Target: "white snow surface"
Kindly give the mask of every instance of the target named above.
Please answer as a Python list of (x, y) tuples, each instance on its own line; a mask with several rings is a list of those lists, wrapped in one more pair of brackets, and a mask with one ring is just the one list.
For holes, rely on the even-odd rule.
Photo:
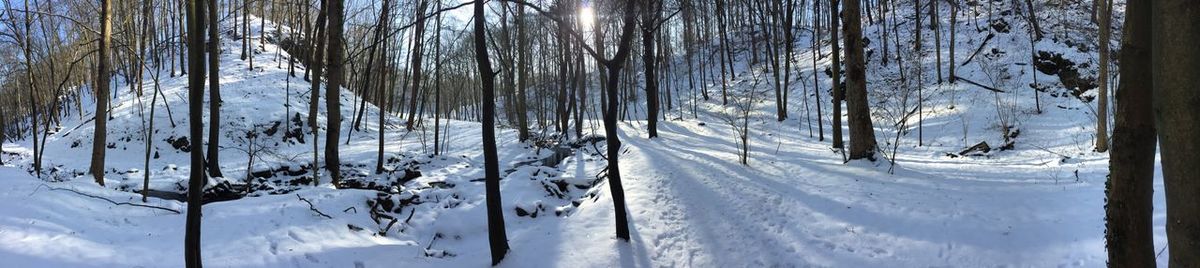
[[(931, 79), (933, 55), (922, 58), (926, 71), (923, 146), (917, 146), (914, 128), (901, 137), (894, 174), (888, 173), (888, 160), (843, 162), (841, 154), (830, 148), (827, 115), (824, 142), (810, 135), (802, 104), (813, 79), (807, 34), (798, 41), (790, 120), (775, 121), (769, 74), (740, 55), (730, 98), (737, 103), (756, 90), (761, 94), (750, 115), (750, 165), (739, 165), (734, 130), (721, 119), (730, 113), (720, 102), (720, 84), (705, 85), (716, 98), (693, 104), (684, 80), (677, 106), (659, 126), (660, 138), (646, 139), (645, 121), (621, 121), (621, 167), (633, 238), (627, 242), (616, 239), (608, 181), (594, 179), (605, 167), (602, 144), (580, 147), (555, 168), (527, 164), (551, 153), (518, 140), (512, 128), (498, 131), (505, 219), (511, 250), (501, 267), (1104, 267), (1104, 185), (1109, 156), (1091, 151), (1094, 119), (1087, 104), (1057, 88), (1041, 95), (1042, 114), (1035, 113), (1029, 66), (1009, 63), (1028, 62), (1028, 40), (1023, 23), (1010, 18), (1016, 35), (1000, 35), (992, 46), (1013, 50), (991, 59), (1013, 76), (1006, 88), (1018, 93), (1000, 96), (964, 83), (935, 85)], [(259, 192), (238, 200), (203, 205), (203, 260), (208, 267), (483, 267), (489, 265), (483, 184), (482, 157), (479, 123), (450, 120), (447, 152), (439, 156), (428, 155), (432, 129), (405, 131), (400, 119), (390, 114), (385, 130), (388, 157), (413, 164), (423, 175), (397, 188), (389, 198), (420, 201), (386, 213), (399, 219), (392, 227), (373, 221), (369, 213), (376, 190), (334, 189), (324, 174), (321, 186), (300, 186), (275, 194)], [(98, 186), (85, 174), (91, 147), (91, 114), (68, 118), (47, 143), (46, 170), (41, 179), (31, 176), (31, 140), (3, 143), (5, 162), (0, 171), (0, 267), (182, 267), (184, 214), (102, 200), (151, 205), (183, 212), (189, 204), (167, 199), (140, 200), (144, 140), (140, 110), (148, 111), (150, 93), (142, 98), (144, 109), (125, 86), (114, 104), (109, 137), (107, 188)], [(277, 68), (275, 45), (257, 46), (254, 71), (247, 71), (233, 40), (226, 40), (222, 59), (223, 119), (222, 164), (226, 177), (209, 181), (243, 182), (248, 158), (236, 149), (247, 144), (236, 139), (256, 124), (261, 130), (288, 117), (283, 106), (289, 103), (292, 115), (307, 116), (308, 82), (293, 77), (285, 92), (286, 66)], [(173, 149), (165, 138), (186, 136), (186, 78), (164, 76), (162, 92), (174, 115), (175, 127), (161, 106), (156, 114), (151, 189), (178, 190), (186, 186), (189, 154)], [(355, 132), (340, 154), (352, 173), (366, 180), (389, 180), (394, 175), (374, 175), (378, 109), (369, 104), (363, 130)], [(1016, 126), (1021, 132), (1013, 149), (966, 157), (946, 156), (983, 140), (996, 147), (1003, 144), (995, 120), (996, 98), (1010, 98), (1018, 109)], [(279, 133), (266, 138), (270, 152), (250, 170), (296, 169), (311, 163), (311, 143), (284, 140)], [(1155, 249), (1166, 247), (1161, 174), (1155, 174)], [(882, 112), (875, 111), (876, 138), (889, 155), (897, 130)], [(343, 138), (348, 135), (355, 95), (343, 90)], [(962, 33), (957, 52), (961, 60), (976, 48), (974, 33)], [(979, 82), (987, 79), (980, 67), (962, 67), (959, 75)], [(822, 73), (818, 77), (827, 114), (829, 78)], [(884, 79), (895, 67), (870, 69), (868, 79)], [(870, 96), (875, 99), (891, 85), (873, 82)], [(1039, 49), (1071, 51), (1061, 45), (1042, 40)], [(557, 179), (568, 184), (558, 197), (550, 190)], [(827, 56), (818, 59), (818, 72), (830, 63)], [(1076, 52), (1070, 56), (1086, 62), (1089, 54)], [(518, 216), (517, 208), (539, 216)], [(388, 169), (403, 169), (400, 163), (388, 163)], [(959, 32), (973, 30), (963, 20)], [(1165, 266), (1165, 249), (1158, 261)]]

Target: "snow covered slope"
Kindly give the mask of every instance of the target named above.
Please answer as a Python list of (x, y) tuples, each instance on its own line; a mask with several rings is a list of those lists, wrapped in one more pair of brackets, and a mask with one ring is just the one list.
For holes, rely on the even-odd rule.
[[(720, 105), (720, 84), (704, 85), (717, 99), (692, 103), (687, 88), (677, 92), (676, 107), (659, 126), (660, 138), (646, 139), (644, 120), (621, 122), (622, 168), (631, 220), (632, 242), (615, 240), (612, 209), (606, 181), (597, 178), (604, 166), (603, 145), (585, 142), (548, 148), (515, 142), (517, 133), (506, 128), (498, 132), (505, 214), (512, 251), (502, 267), (1102, 267), (1105, 263), (1103, 232), (1104, 185), (1108, 155), (1091, 152), (1095, 118), (1086, 99), (1096, 91), (1071, 90), (1055, 76), (1039, 73), (1036, 83), (1045, 90), (1035, 102), (1030, 55), (1044, 50), (1076, 63), (1083, 76), (1094, 75), (1095, 59), (1085, 35), (1082, 10), (1039, 13), (1049, 36), (1031, 47), (1024, 23), (1005, 1), (994, 3), (996, 18), (1010, 27), (1009, 33), (998, 32), (980, 48), (991, 24), (986, 14), (959, 21), (956, 52), (960, 64), (977, 49), (984, 52), (959, 69), (959, 76), (1006, 91), (1002, 95), (967, 83), (935, 84), (933, 49), (905, 61), (922, 63), (924, 109), (922, 130), (896, 123), (898, 113), (914, 106), (915, 91), (904, 107), (897, 89), (916, 85), (899, 82), (897, 63), (882, 64), (880, 27), (865, 25), (871, 51), (868, 76), (877, 137), (887, 159), (844, 163), (841, 154), (829, 148), (829, 48), (814, 62), (805, 45), (798, 46), (789, 120), (775, 122), (770, 74), (740, 53), (730, 91), (735, 104), (757, 91), (749, 119), (750, 165), (738, 164), (736, 132), (726, 121), (734, 108)], [(377, 127), (377, 109), (369, 105), (363, 130), (355, 132), (341, 154), (354, 179), (389, 184), (406, 178), (407, 170), (420, 171), (420, 177), (380, 190), (334, 190), (323, 177), (321, 186), (291, 186), (310, 162), (311, 136), (284, 138), (293, 116), (307, 117), (308, 84), (277, 67), (274, 44), (259, 48), (254, 72), (236, 57), (231, 39), (222, 57), (224, 180), (241, 184), (249, 171), (280, 170), (253, 182), (271, 186), (246, 198), (204, 205), (204, 263), (215, 267), (482, 267), (488, 264), (483, 198), (479, 123), (449, 121), (450, 145), (442, 156), (429, 156), (426, 131), (406, 132), (396, 119)], [(108, 202), (140, 204), (143, 144), (141, 110), (149, 111), (150, 95), (139, 101), (126, 92), (118, 96), (110, 123), (109, 188), (101, 188), (80, 173), (87, 167), (91, 128), (86, 117), (69, 119), (47, 144), (47, 166), (58, 168), (40, 181), (28, 174), (30, 151), (28, 141), (2, 145), (18, 153), (0, 173), (0, 227), (0, 266), (143, 267), (181, 267), (183, 215), (164, 210)], [(187, 154), (174, 148), (168, 138), (186, 135), (184, 78), (163, 79), (161, 104), (173, 108), (175, 127), (161, 106), (156, 114), (151, 188), (167, 191), (182, 190), (188, 169)], [(248, 170), (242, 138), (247, 131), (272, 129), (276, 122), (283, 124), (277, 134), (265, 136), (267, 152)], [(1010, 115), (1012, 148), (959, 157), (961, 150), (982, 141), (997, 148), (1006, 143), (998, 120)], [(377, 132), (383, 129), (393, 174), (373, 175)], [(1155, 214), (1156, 249), (1165, 246), (1162, 183), (1156, 177)], [(559, 148), (570, 148), (569, 156), (556, 166), (539, 164)], [(189, 204), (153, 197), (148, 205), (181, 211)], [(826, 105), (823, 116), (805, 116), (817, 97)], [(824, 120), (825, 140), (817, 138), (816, 120)], [(353, 103), (355, 95), (343, 91), (343, 104)], [(640, 119), (639, 104), (633, 103), (631, 117)], [(894, 147), (896, 168), (888, 172)], [(797, 44), (808, 44), (810, 36), (803, 34)], [(686, 73), (674, 73), (671, 79), (686, 79)]]

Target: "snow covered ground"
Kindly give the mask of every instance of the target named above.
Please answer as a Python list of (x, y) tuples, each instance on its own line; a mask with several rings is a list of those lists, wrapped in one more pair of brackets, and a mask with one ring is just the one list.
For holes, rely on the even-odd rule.
[[(632, 242), (615, 240), (613, 210), (606, 181), (596, 177), (605, 166), (602, 143), (573, 146), (570, 154), (556, 166), (541, 165), (554, 149), (519, 143), (512, 129), (498, 131), (505, 216), (512, 250), (503, 267), (1101, 267), (1105, 265), (1103, 211), (1108, 155), (1091, 152), (1094, 120), (1088, 104), (1059, 86), (1040, 95), (1041, 113), (1035, 112), (1030, 68), (1022, 23), (1009, 16), (1014, 35), (1000, 34), (990, 46), (1005, 50), (980, 56), (989, 63), (961, 67), (959, 76), (982, 82), (999, 73), (1009, 74), (1002, 85), (1016, 93), (1000, 95), (965, 83), (936, 85), (932, 80), (932, 54), (919, 59), (926, 69), (923, 146), (917, 146), (914, 123), (900, 139), (894, 173), (886, 160), (843, 162), (841, 153), (830, 149), (827, 115), (824, 142), (810, 135), (803, 104), (815, 73), (806, 46), (799, 45), (790, 120), (775, 122), (768, 75), (741, 56), (731, 88), (736, 102), (753, 90), (762, 91), (749, 119), (751, 153), (748, 167), (738, 163), (734, 129), (724, 121), (730, 109), (719, 104), (720, 85), (707, 84), (715, 99), (696, 104), (697, 110), (673, 110), (659, 127), (660, 138), (646, 140), (645, 121), (621, 122), (621, 165), (631, 221)], [(300, 137), (285, 137), (293, 117), (307, 117), (308, 83), (277, 67), (274, 44), (259, 48), (253, 72), (237, 57), (232, 40), (222, 56), (223, 121), (222, 164), (226, 177), (210, 182), (244, 183), (248, 173), (278, 169), (252, 181), (265, 188), (244, 198), (203, 206), (203, 259), (211, 267), (482, 267), (488, 264), (479, 123), (456, 121), (447, 122), (447, 150), (440, 156), (429, 155), (432, 128), (407, 132), (394, 114), (383, 127), (376, 124), (378, 109), (369, 104), (362, 131), (355, 131), (340, 153), (352, 179), (384, 184), (385, 191), (333, 188), (324, 174), (320, 186), (291, 185), (311, 163), (312, 137), (304, 125)], [(110, 126), (107, 187), (99, 187), (85, 174), (91, 145), (90, 114), (68, 118), (47, 143), (46, 172), (40, 180), (29, 174), (32, 154), (30, 140), (4, 144), (5, 163), (0, 172), (0, 267), (182, 267), (183, 214), (186, 203), (157, 197), (141, 203), (142, 172), (151, 172), (151, 189), (182, 192), (189, 170), (187, 154), (171, 143), (186, 135), (185, 78), (163, 78), (150, 168), (144, 170), (145, 140), (142, 117), (149, 116), (150, 94), (138, 101), (124, 86), (115, 103)], [(1011, 107), (1019, 135), (1012, 149), (971, 156), (948, 156), (983, 140), (997, 148), (1004, 143), (997, 123), (997, 109)], [(265, 131), (282, 122), (282, 130), (259, 140), (266, 151), (248, 169), (244, 135), (249, 130)], [(875, 111), (876, 137), (890, 158), (897, 131), (886, 111)], [(1155, 248), (1166, 248), (1161, 177), (1155, 177)], [(374, 175), (376, 135), (385, 130), (389, 174)], [(985, 32), (960, 33), (959, 60), (974, 51)], [(1038, 50), (1057, 51), (1078, 62), (1088, 62), (1089, 55), (1043, 40)], [(887, 97), (895, 82), (872, 83), (870, 95), (884, 106), (899, 99)], [(343, 90), (344, 137), (348, 136), (355, 95)], [(885, 81), (900, 71), (889, 66), (870, 70), (870, 81)], [(828, 104), (829, 77), (817, 71), (822, 99)], [(420, 171), (420, 176), (391, 187), (409, 171)], [(816, 70), (825, 70), (830, 58), (819, 57)], [(690, 99), (677, 99), (681, 107), (691, 107)], [(1039, 76), (1039, 82), (1053, 84), (1054, 78)], [(963, 19), (960, 32), (972, 24)], [(870, 65), (880, 64), (877, 52)], [(1158, 258), (1164, 266), (1168, 252)]]

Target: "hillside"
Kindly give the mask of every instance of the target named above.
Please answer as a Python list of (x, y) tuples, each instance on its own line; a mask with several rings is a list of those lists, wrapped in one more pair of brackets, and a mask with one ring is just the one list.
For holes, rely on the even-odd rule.
[[(770, 69), (747, 50), (735, 53), (728, 105), (721, 104), (719, 79), (702, 78), (699, 88), (715, 96), (706, 101), (687, 88), (688, 70), (681, 68), (665, 74), (676, 97), (659, 126), (660, 138), (646, 139), (644, 94), (629, 98), (628, 119), (619, 122), (624, 183), (633, 233), (629, 244), (614, 238), (613, 207), (605, 173), (603, 129), (594, 121), (583, 139), (555, 139), (547, 129), (532, 142), (518, 142), (517, 131), (506, 127), (497, 131), (504, 213), (511, 252), (503, 267), (1103, 267), (1107, 261), (1104, 236), (1105, 181), (1109, 155), (1093, 152), (1096, 92), (1087, 86), (1096, 74), (1095, 42), (1083, 19), (1086, 11), (1078, 7), (1036, 14), (1048, 36), (1031, 42), (1027, 22), (1009, 0), (986, 5), (997, 11), (958, 20), (955, 50), (959, 83), (938, 83), (935, 47), (884, 62), (883, 49), (911, 50), (911, 32), (892, 32), (885, 42), (885, 26), (863, 24), (868, 53), (868, 89), (880, 152), (878, 161), (844, 161), (844, 154), (830, 147), (829, 95), (833, 83), (828, 43), (812, 53), (812, 31), (797, 36), (787, 120), (776, 121)], [(443, 154), (432, 154), (432, 123), (408, 132), (399, 114), (385, 114), (385, 125), (377, 124), (380, 109), (368, 102), (361, 130), (350, 130), (359, 96), (340, 88), (343, 116), (341, 158), (352, 189), (334, 189), (325, 173), (311, 186), (313, 135), (307, 125), (310, 83), (287, 74), (287, 53), (274, 44), (256, 45), (253, 70), (236, 54), (241, 41), (225, 35), (221, 57), (221, 164), (225, 178), (210, 178), (207, 191), (217, 200), (203, 205), (203, 258), (210, 267), (482, 267), (488, 264), (480, 122), (442, 120)], [(1, 266), (136, 267), (181, 267), (186, 184), (188, 177), (186, 77), (162, 77), (158, 84), (146, 80), (146, 92), (158, 88), (162, 94), (133, 95), (129, 85), (117, 82), (108, 131), (107, 187), (97, 186), (87, 174), (94, 113), (67, 117), (46, 143), (45, 174), (33, 176), (31, 140), (3, 144), (5, 165), (0, 167), (0, 203), (21, 205), (0, 207)], [(1155, 174), (1155, 249), (1166, 248), (1161, 174)], [(375, 174), (379, 131), (383, 132), (387, 172)], [(738, 164), (742, 122), (747, 125), (748, 165)], [(146, 204), (139, 199), (146, 171), (155, 196)], [(268, 29), (252, 28), (252, 41), (274, 32)], [(991, 146), (986, 152), (964, 152), (981, 141)], [(950, 24), (947, 6), (937, 10), (940, 23)], [(676, 55), (667, 60), (677, 66), (688, 66), (684, 57)], [(892, 16), (910, 18), (913, 10), (899, 9)], [(1123, 18), (1123, 1), (1116, 1), (1115, 17)], [(1169, 253), (1163, 250), (1157, 261), (1164, 266)], [(325, 123), (323, 104), (316, 118)], [(158, 103), (149, 126), (152, 103)], [(701, 49), (711, 54), (716, 44)], [(926, 30), (925, 43), (935, 37)]]

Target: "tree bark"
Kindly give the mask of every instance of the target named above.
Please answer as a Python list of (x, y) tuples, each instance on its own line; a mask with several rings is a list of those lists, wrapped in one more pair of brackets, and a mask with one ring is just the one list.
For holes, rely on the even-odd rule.
[[(389, 22), (390, 0), (384, 0), (382, 4), (380, 15), (372, 37), (372, 46), (368, 55), (367, 68), (373, 68), (375, 59), (376, 47), (381, 45), (380, 40), (385, 29), (389, 29)], [(384, 119), (386, 112), (382, 101), (375, 103), (379, 109), (379, 121), (378, 130), (379, 134), (378, 141), (377, 162), (375, 174), (381, 174), (384, 170), (384, 140), (383, 136), (384, 130)], [(364, 80), (362, 93), (364, 93), (371, 89), (371, 75), (372, 71), (368, 70)], [(364, 111), (360, 113), (360, 118), (366, 112)], [(365, 110), (365, 104), (361, 110)], [(387, 75), (381, 75), (382, 78)], [(377, 98), (382, 100), (383, 98)]]
[(865, 63), (863, 48), (859, 1), (851, 0), (846, 2), (845, 9), (845, 45), (847, 49), (847, 86), (846, 91), (848, 114), (848, 122), (850, 129), (850, 145), (849, 160), (865, 158), (874, 161), (876, 144), (866, 88)]
[(1109, 180), (1106, 186), (1107, 199), (1106, 210), (1106, 242), (1110, 267), (1154, 267), (1156, 263), (1153, 228), (1153, 178), (1156, 148), (1156, 133), (1153, 110), (1153, 85), (1145, 81), (1153, 81), (1151, 58), (1150, 14), (1149, 0), (1129, 0), (1126, 7), (1126, 19), (1120, 53), (1122, 68), (1120, 68), (1121, 81), (1116, 92), (1116, 107)]
[(489, 242), (493, 267), (502, 261), (509, 249), (504, 223), (500, 186), (499, 163), (496, 146), (495, 133), (495, 72), (493, 72), (488, 54), (486, 31), (485, 1), (476, 1), (474, 7), (474, 46), (476, 57), (476, 61), (480, 74), (482, 85), (481, 90), (482, 98), (480, 103), (483, 108), (482, 129), (485, 166), (485, 186)]
[(957, 20), (957, 16), (959, 5), (958, 0), (949, 0), (951, 9), (950, 20), (950, 29), (948, 49), (949, 49), (949, 60), (948, 69), (949, 75), (948, 79), (950, 83), (956, 83), (956, 60), (955, 53)]
[(191, 139), (190, 150), (190, 161), (191, 165), (189, 181), (184, 252), (186, 268), (202, 268), (201, 251), (201, 211), (203, 189), (207, 180), (204, 167), (204, 158), (202, 150), (203, 131), (202, 116), (205, 75), (204, 48), (205, 4), (216, 5), (202, 0), (187, 0), (188, 33), (188, 64), (190, 71), (188, 81), (189, 135)]
[(111, 35), (111, 26), (112, 0), (102, 0), (100, 17), (101, 25), (101, 37), (98, 50), (97, 67), (98, 75), (96, 85), (96, 103), (93, 147), (89, 171), (99, 185), (104, 186), (105, 166), (105, 156), (107, 145), (107, 127), (110, 90), (110, 48), (112, 40)]
[(0, 107), (0, 165), (4, 165), (3, 157), (4, 153), (3, 148), (3, 143), (7, 140), (6, 131), (5, 133), (7, 127), (4, 109)]
[(831, 69), (832, 83), (832, 138), (832, 147), (841, 149), (844, 148), (844, 143), (842, 131), (842, 101), (845, 96), (844, 89), (841, 85), (840, 69), (841, 71), (839, 40), (839, 2), (838, 0), (830, 0), (830, 33), (832, 53), (832, 65)]
[(427, 2), (422, 0), (416, 12), (417, 17), (414, 28), (412, 54), (412, 62), (410, 66), (412, 73), (411, 79), (412, 83), (410, 99), (409, 112), (406, 126), (406, 130), (411, 131), (414, 129), (415, 119), (417, 111), (418, 101), (418, 95), (420, 87), (421, 77), (422, 55), (423, 39), (422, 41), (425, 25), (425, 10), (427, 7)]
[(626, 5), (622, 29), (617, 52), (612, 59), (604, 61), (603, 65), (607, 68), (608, 78), (605, 90), (608, 102), (604, 116), (604, 123), (606, 136), (608, 165), (608, 177), (615, 210), (616, 234), (618, 238), (628, 242), (630, 238), (623, 187), (621, 183), (618, 161), (621, 143), (619, 139), (617, 126), (618, 88), (621, 70), (630, 54), (632, 39), (632, 35), (636, 21), (637, 7), (634, 0), (625, 0)]
[(1103, 2), (1099, 6), (1099, 36), (1098, 40), (1099, 46), (1099, 63), (1097, 108), (1097, 121), (1095, 147), (1095, 152), (1105, 152), (1109, 149), (1108, 142), (1108, 112), (1109, 62), (1110, 44), (1109, 44), (1111, 28), (1111, 4), (1106, 0), (1096, 0)]
[(654, 45), (655, 43), (654, 37), (657, 30), (657, 24), (661, 17), (662, 5), (662, 1), (646, 0), (643, 12), (643, 16), (641, 29), (643, 53), (642, 59), (644, 68), (645, 84), (645, 95), (647, 103), (646, 109), (648, 125), (648, 138), (654, 138), (658, 136), (657, 127), (659, 104), (659, 93), (656, 69), (656, 62)]
[(1162, 163), (1162, 170), (1166, 200), (1166, 230), (1170, 254), (1169, 267), (1187, 267), (1200, 264), (1200, 216), (1200, 180), (1196, 178), (1200, 171), (1200, 128), (1200, 92), (1195, 89), (1200, 85), (1200, 76), (1195, 75), (1195, 70), (1200, 70), (1200, 47), (1194, 45), (1200, 42), (1200, 10), (1193, 1), (1183, 0), (1153, 1), (1153, 40), (1154, 106)]
[[(39, 111), (38, 107), (40, 104), (36, 95), (38, 91), (38, 85), (34, 75), (35, 70), (32, 49), (32, 32), (30, 28), (33, 23), (31, 12), (24, 12), (24, 32), (20, 39), (22, 51), (24, 57), (25, 73), (26, 82), (28, 83), (27, 91), (29, 99), (31, 136), (33, 140), (33, 169), (37, 178), (41, 178), (42, 165), (41, 161), (42, 157), (38, 148), (39, 142)], [(97, 183), (104, 185), (102, 179), (98, 178)], [(26, 7), (30, 6), (28, 0), (24, 1)], [(12, 14), (11, 6), (7, 13)]]
[(528, 118), (527, 96), (526, 91), (529, 86), (528, 79), (529, 74), (528, 67), (531, 63), (529, 61), (529, 56), (530, 50), (526, 22), (525, 7), (518, 5), (516, 14), (517, 34), (517, 52), (518, 56), (517, 72), (518, 76), (517, 85), (515, 90), (518, 137), (520, 141), (524, 142), (530, 138)]
[(311, 88), (310, 96), (308, 123), (310, 125), (313, 139), (313, 153), (312, 174), (314, 186), (319, 184), (319, 160), (318, 153), (319, 127), (317, 123), (317, 118), (319, 111), (321, 80), (325, 59), (326, 36), (327, 32), (325, 28), (326, 22), (328, 3), (331, 0), (320, 0), (321, 3), (316, 20), (316, 25), (311, 31), (314, 35), (314, 47), (309, 49), (309, 68), (306, 69), (306, 78), (311, 71), (310, 90)]
[(219, 62), (220, 55), (219, 22), (217, 18), (218, 8), (216, 3), (211, 2), (208, 6), (208, 20), (209, 26), (207, 29), (209, 35), (208, 46), (208, 58), (209, 62), (208, 69), (208, 74), (210, 94), (209, 99), (209, 131), (207, 151), (207, 166), (209, 175), (213, 177), (223, 177), (220, 166), (219, 156), (220, 132), (220, 108), (222, 100), (220, 93), (220, 81)]
[(325, 153), (326, 168), (329, 172), (334, 187), (339, 187), (341, 177), (340, 170), (340, 160), (338, 146), (342, 117), (340, 107), (340, 90), (344, 81), (345, 69), (345, 57), (343, 36), (344, 22), (344, 0), (326, 0), (329, 4), (328, 15), (328, 44), (326, 105), (327, 109), (327, 135)]

